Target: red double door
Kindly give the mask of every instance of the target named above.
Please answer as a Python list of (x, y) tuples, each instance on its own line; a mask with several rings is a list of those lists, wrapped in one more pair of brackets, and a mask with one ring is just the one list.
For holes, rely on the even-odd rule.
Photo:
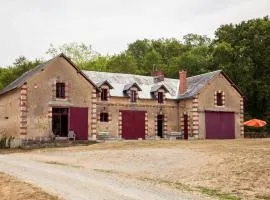
[(120, 111), (122, 114), (122, 138), (127, 139), (138, 139), (140, 138), (145, 139), (145, 111), (137, 111), (124, 110)]
[(71, 107), (70, 110), (70, 125), (69, 130), (73, 130), (75, 132), (76, 136), (76, 140), (88, 140), (88, 108), (75, 107)]
[(222, 112), (206, 111), (205, 114), (206, 135), (206, 139), (234, 139), (235, 137), (235, 114), (232, 112)]

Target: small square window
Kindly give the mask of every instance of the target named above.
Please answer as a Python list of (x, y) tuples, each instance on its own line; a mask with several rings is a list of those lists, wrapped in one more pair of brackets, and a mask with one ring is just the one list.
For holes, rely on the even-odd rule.
[(56, 83), (56, 98), (65, 98), (65, 83)]
[(100, 122), (108, 122), (108, 113), (100, 113)]
[(131, 94), (130, 99), (131, 97), (131, 102), (136, 102), (137, 100), (137, 99), (136, 95), (137, 97), (136, 92), (135, 90), (131, 90)]
[(222, 95), (221, 91), (220, 93), (219, 91), (216, 96), (217, 104), (217, 106), (223, 106)]
[(158, 103), (163, 104), (164, 102), (163, 92), (158, 92)]
[(101, 100), (103, 101), (107, 101), (108, 99), (108, 90), (104, 88), (101, 90)]

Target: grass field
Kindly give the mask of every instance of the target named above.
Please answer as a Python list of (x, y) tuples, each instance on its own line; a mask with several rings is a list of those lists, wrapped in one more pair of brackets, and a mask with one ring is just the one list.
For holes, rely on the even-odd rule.
[(3, 200), (22, 200), (20, 199), (28, 200), (32, 199), (39, 200), (58, 200), (59, 198), (50, 194), (47, 193), (41, 189), (37, 187), (27, 183), (18, 180), (14, 177), (6, 174), (4, 173), (0, 173), (0, 199)]
[[(102, 170), (107, 170), (113, 173), (124, 176), (148, 180), (154, 180), (159, 183), (165, 183), (186, 189), (194, 190), (223, 199), (232, 199), (236, 197), (243, 199), (270, 199), (270, 139), (241, 139), (239, 140), (228, 140), (188, 141), (153, 141), (117, 142), (98, 144), (87, 147), (88, 150), (97, 154), (91, 158), (103, 164)], [(85, 150), (85, 148), (74, 149), (73, 152)], [(81, 163), (83, 166), (88, 167), (87, 161)]]
[(83, 169), (121, 178), (126, 179), (142, 180), (151, 183), (165, 186), (196, 193), (202, 193), (217, 199), (261, 199), (270, 200), (270, 139), (240, 139), (238, 140), (208, 140), (186, 141), (121, 141), (100, 143), (87, 146), (78, 146), (63, 148), (52, 148), (29, 151), (15, 155), (27, 159), (31, 159), (52, 165), (61, 166), (67, 166), (79, 170)]

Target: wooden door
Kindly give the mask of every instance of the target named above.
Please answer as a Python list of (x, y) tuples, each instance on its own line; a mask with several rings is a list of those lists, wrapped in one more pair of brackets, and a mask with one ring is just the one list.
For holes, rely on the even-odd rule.
[(208, 111), (206, 112), (205, 113), (205, 117), (206, 135), (206, 139), (234, 139), (235, 137), (235, 120), (234, 113), (232, 112), (218, 112)]
[(183, 115), (184, 119), (184, 139), (186, 139), (187, 141), (188, 137), (188, 115), (186, 114)]
[(140, 138), (145, 139), (145, 111), (138, 111), (122, 110), (122, 138), (127, 139), (138, 139)]
[(73, 108), (70, 108), (70, 130), (72, 130), (75, 132), (76, 136), (76, 140), (88, 140), (88, 108), (75, 107), (71, 107)]

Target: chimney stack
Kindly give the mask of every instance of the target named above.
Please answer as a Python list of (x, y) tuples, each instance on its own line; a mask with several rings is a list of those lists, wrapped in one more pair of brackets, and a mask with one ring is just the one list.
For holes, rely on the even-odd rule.
[(152, 76), (154, 77), (154, 82), (157, 82), (164, 81), (164, 75), (163, 71), (159, 70), (156, 70), (152, 72)]
[(183, 71), (179, 71), (179, 82), (180, 80), (179, 85), (179, 94), (182, 95), (186, 92), (187, 88), (187, 79), (186, 81), (187, 75), (187, 71), (185, 70), (181, 70)]

